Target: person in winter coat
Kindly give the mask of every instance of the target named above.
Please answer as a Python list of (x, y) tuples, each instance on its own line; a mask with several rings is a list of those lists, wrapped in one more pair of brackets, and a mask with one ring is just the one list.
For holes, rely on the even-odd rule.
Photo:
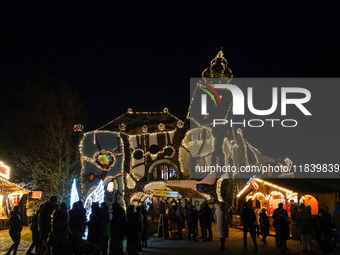
[(33, 255), (32, 252), (32, 251), (35, 247), (36, 254), (38, 254), (38, 251), (40, 243), (40, 235), (38, 227), (38, 224), (39, 214), (43, 206), (43, 204), (41, 204), (38, 210), (33, 217), (33, 220), (30, 229), (32, 232), (32, 243), (26, 253), (26, 255)]
[(254, 211), (250, 208), (247, 202), (244, 203), (244, 208), (241, 215), (241, 221), (243, 221), (243, 233), (244, 249), (246, 252), (247, 248), (247, 232), (249, 231), (250, 234), (253, 241), (254, 247), (254, 252), (257, 252), (257, 244), (256, 239), (254, 235), (254, 231), (253, 228), (255, 220), (255, 215)]
[(302, 251), (307, 252), (307, 251), (310, 252), (312, 251), (312, 235), (311, 237), (312, 231), (312, 220), (309, 216), (307, 210), (303, 207), (301, 208), (304, 208), (300, 210), (297, 216), (297, 221), (298, 231), (300, 235), (301, 239), (302, 247)]
[(286, 245), (286, 242), (289, 238), (289, 227), (287, 219), (287, 215), (286, 210), (282, 209), (278, 211), (278, 215), (276, 219), (277, 221), (277, 229), (278, 239), (279, 249), (282, 250), (289, 250)]
[(58, 209), (53, 212), (52, 221), (52, 245), (52, 254), (57, 255), (66, 253), (70, 247), (68, 231), (68, 215), (66, 203), (61, 203)]
[(255, 218), (254, 227), (254, 235), (258, 237), (259, 237), (260, 223), (260, 213), (259, 209), (258, 209), (254, 207)]
[(11, 253), (13, 249), (13, 255), (16, 255), (20, 243), (22, 227), (21, 225), (27, 225), (27, 224), (22, 222), (20, 216), (19, 217), (20, 210), (19, 206), (14, 206), (13, 210), (11, 213), (10, 221), (10, 225), (9, 232), (10, 236), (14, 243), (10, 248), (6, 254), (7, 255), (11, 254)]
[(176, 212), (176, 219), (177, 223), (178, 235), (180, 240), (183, 240), (182, 235), (182, 230), (185, 226), (185, 218), (183, 212), (183, 208), (180, 206), (178, 206)]
[(138, 247), (137, 246), (139, 238), (139, 232), (138, 225), (140, 220), (140, 216), (136, 213), (134, 211), (134, 206), (130, 204), (127, 208), (127, 249), (128, 255), (137, 255), (139, 254), (137, 249)]
[(142, 212), (141, 207), (142, 206), (137, 206), (136, 209), (136, 214), (137, 214), (139, 218), (138, 225), (138, 231), (139, 231), (137, 244), (137, 249), (138, 251), (142, 251), (141, 236), (143, 232), (143, 221), (144, 221)]
[(266, 211), (265, 209), (262, 209), (262, 212), (260, 214), (260, 221), (261, 233), (263, 237), (261, 240), (264, 244), (267, 244), (266, 238), (269, 234), (269, 228), (270, 226), (269, 221), (267, 216)]
[[(203, 229), (204, 241), (212, 241), (212, 232), (211, 228), (212, 224), (212, 217), (213, 217), (211, 208), (209, 206), (207, 203), (204, 203), (204, 207), (202, 212), (203, 224)], [(209, 232), (209, 236), (207, 236), (207, 232)]]
[(204, 207), (204, 204), (201, 204), (200, 209), (198, 212), (198, 217), (201, 230), (201, 236), (198, 238), (201, 238), (199, 239), (204, 238), (204, 234), (203, 223), (203, 217), (202, 215)]
[(330, 242), (332, 233), (332, 224), (331, 220), (328, 215), (327, 216), (323, 208), (320, 208), (316, 222), (316, 237), (315, 239), (317, 240), (324, 255), (326, 255), (329, 250), (330, 246)]
[(124, 209), (120, 207), (121, 206), (117, 203), (113, 203), (112, 206), (112, 215), (110, 233), (111, 240), (110, 241), (110, 255), (123, 255), (123, 243), (124, 237), (126, 234), (126, 219)]
[(217, 208), (214, 215), (215, 222), (217, 223), (218, 236), (220, 239), (221, 247), (221, 251), (223, 251), (225, 250), (225, 246), (224, 246), (226, 238), (230, 237), (229, 236), (229, 226), (231, 222), (231, 220), (228, 212), (225, 207), (225, 203), (223, 202), (221, 202), (219, 206)]
[(147, 232), (148, 228), (148, 224), (147, 211), (144, 205), (141, 206), (141, 211), (143, 218), (143, 230), (141, 236), (142, 246), (146, 248), (149, 246), (147, 244), (148, 236)]
[(70, 209), (68, 213), (69, 215), (69, 227), (72, 233), (76, 231), (80, 233), (81, 234), (83, 234), (84, 225), (86, 221), (86, 214), (84, 214), (82, 209), (80, 208), (79, 207), (79, 203), (77, 202), (75, 203), (74, 203), (71, 210)]
[(87, 241), (93, 244), (101, 244), (101, 236), (102, 230), (104, 223), (102, 212), (98, 202), (94, 203), (92, 203), (92, 207), (91, 205), (92, 211), (89, 221), (86, 223), (88, 226), (88, 234)]
[(333, 222), (337, 229), (338, 233), (338, 238), (339, 244), (340, 246), (340, 202), (337, 202), (337, 203), (334, 209), (333, 210)]
[(189, 242), (191, 240), (191, 236), (193, 236), (193, 239), (195, 243), (196, 241), (196, 235), (195, 230), (196, 228), (197, 216), (194, 210), (192, 205), (191, 204), (186, 214), (187, 225), (188, 229), (188, 238)]
[(57, 197), (53, 196), (51, 196), (48, 202), (45, 203), (42, 208), (38, 218), (39, 218), (38, 227), (40, 235), (41, 244), (39, 248), (39, 255), (49, 254), (50, 248), (50, 246), (47, 240), (51, 232), (51, 216), (54, 210), (58, 209), (57, 201)]
[(284, 210), (283, 207), (283, 203), (279, 203), (278, 206), (279, 207), (275, 209), (272, 215), (273, 221), (273, 226), (275, 229), (275, 238), (276, 246), (279, 246), (279, 242), (278, 237), (279, 236), (277, 232), (277, 219), (279, 210)]
[(103, 216), (103, 221), (104, 223), (101, 235), (102, 247), (102, 255), (107, 255), (108, 247), (108, 243), (110, 235), (110, 217), (109, 208), (106, 203), (107, 202), (103, 202), (101, 205), (102, 212)]

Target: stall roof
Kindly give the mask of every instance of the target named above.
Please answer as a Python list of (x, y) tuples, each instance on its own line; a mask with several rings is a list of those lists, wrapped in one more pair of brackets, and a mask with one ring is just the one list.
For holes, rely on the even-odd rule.
[(339, 183), (331, 179), (304, 179), (300, 178), (296, 179), (292, 178), (281, 178), (269, 179), (265, 178), (267, 179), (262, 179), (264, 180), (275, 184), (280, 186), (295, 191), (293, 192), (306, 193), (317, 193), (326, 194), (340, 192), (340, 187)]
[(19, 186), (16, 184), (9, 181), (4, 178), (0, 177), (0, 195), (8, 195), (18, 193), (28, 194), (31, 191)]
[(182, 197), (186, 198), (190, 198), (203, 199), (205, 200), (205, 198), (204, 196), (200, 194), (196, 191), (190, 188), (184, 187), (171, 186), (167, 186), (167, 188), (169, 188), (173, 191), (175, 191), (179, 193)]

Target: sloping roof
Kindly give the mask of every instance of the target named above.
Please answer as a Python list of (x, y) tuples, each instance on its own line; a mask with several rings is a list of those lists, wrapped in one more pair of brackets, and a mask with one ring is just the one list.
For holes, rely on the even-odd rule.
[(330, 179), (318, 179), (288, 178), (278, 178), (272, 179), (266, 178), (262, 180), (264, 180), (268, 181), (280, 186), (295, 191), (293, 192), (306, 193), (319, 193), (323, 194), (340, 192), (340, 187), (339, 182), (338, 180)]
[(108, 130), (113, 131), (120, 132), (119, 125), (124, 123), (126, 127), (124, 132), (131, 135), (136, 134), (142, 134), (143, 132), (142, 128), (144, 125), (148, 127), (148, 132), (159, 132), (158, 124), (163, 123), (165, 127), (164, 131), (173, 131), (177, 129), (177, 122), (181, 120), (169, 113), (159, 112), (138, 112), (134, 113), (127, 113), (122, 115), (108, 123), (102, 127), (97, 130)]
[(182, 197), (186, 198), (190, 198), (203, 199), (205, 200), (205, 197), (200, 194), (196, 191), (190, 188), (183, 187), (171, 186), (167, 186), (167, 188), (169, 188), (173, 191), (175, 191), (179, 193)]
[(15, 193), (20, 193), (27, 194), (31, 191), (19, 186), (16, 184), (9, 181), (4, 178), (0, 177), (0, 195), (7, 195)]

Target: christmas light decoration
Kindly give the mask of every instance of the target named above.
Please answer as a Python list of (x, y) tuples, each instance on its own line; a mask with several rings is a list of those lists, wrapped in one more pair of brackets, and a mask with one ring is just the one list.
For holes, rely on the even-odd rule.
[[(287, 194), (291, 195), (290, 194), (294, 192), (291, 190), (286, 189), (274, 184), (263, 180), (259, 178), (255, 178), (254, 176), (248, 180), (247, 184), (244, 189), (240, 192), (238, 193), (237, 197), (240, 197), (247, 188), (251, 185), (252, 181), (255, 181), (259, 183), (263, 183), (263, 184), (273, 188), (275, 188), (287, 193)], [(282, 194), (281, 191), (280, 193)]]
[(252, 198), (253, 201), (258, 195), (263, 195), (265, 198), (265, 196), (262, 192), (258, 192), (254, 194)]
[(71, 209), (73, 205), (73, 204), (78, 201), (79, 201), (79, 197), (77, 188), (76, 183), (76, 179), (73, 179), (71, 191), (70, 206)]
[(4, 163), (0, 161), (0, 176), (5, 177), (3, 178), (9, 179), (10, 172), (10, 168), (4, 164)]
[(127, 172), (126, 176), (127, 184), (128, 189), (132, 189), (135, 188), (136, 184), (136, 183)]
[(166, 182), (160, 181), (153, 181), (155, 182), (151, 182), (145, 185), (143, 189), (146, 193), (150, 192), (155, 189), (160, 189), (165, 187), (166, 186)]
[(84, 126), (81, 124), (77, 124), (79, 125), (74, 125), (74, 131), (76, 132), (80, 132), (84, 130)]
[(92, 212), (91, 205), (92, 207), (92, 203), (98, 202), (99, 204), (103, 202), (104, 202), (105, 192), (104, 187), (102, 179), (99, 183), (99, 184), (90, 194), (86, 199), (84, 205), (86, 209), (86, 217), (88, 221)]
[(126, 127), (127, 126), (123, 123), (121, 123), (120, 125), (119, 123), (119, 128), (121, 131), (125, 131)]
[(217, 197), (219, 202), (223, 202), (223, 199), (221, 195), (221, 188), (223, 180), (228, 178), (228, 173), (224, 173), (226, 174), (223, 174), (219, 180), (217, 181), (216, 190)]
[(161, 132), (162, 131), (165, 129), (165, 125), (162, 123), (161, 122), (158, 126), (158, 128)]

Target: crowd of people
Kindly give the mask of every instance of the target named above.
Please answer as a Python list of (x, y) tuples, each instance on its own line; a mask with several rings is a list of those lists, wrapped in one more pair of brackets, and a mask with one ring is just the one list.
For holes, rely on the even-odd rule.
[[(86, 211), (81, 201), (75, 202), (69, 212), (65, 203), (58, 204), (56, 196), (52, 196), (48, 201), (40, 206), (34, 217), (30, 228), (32, 232), (32, 243), (27, 251), (27, 255), (31, 255), (34, 248), (36, 255), (63, 254), (86, 254), (119, 255), (123, 255), (123, 241), (126, 236), (126, 249), (129, 255), (138, 255), (143, 247), (148, 247), (147, 241), (148, 217), (155, 218), (151, 204), (148, 212), (143, 205), (136, 207), (130, 204), (125, 211), (118, 203), (113, 203), (110, 208), (107, 203), (92, 203), (91, 212), (88, 221), (86, 217)], [(331, 240), (339, 242), (340, 224), (340, 201), (336, 206), (331, 214), (328, 207), (320, 208), (318, 214), (312, 216), (311, 207), (301, 204), (299, 208), (292, 200), (290, 206), (290, 219), (281, 202), (273, 212), (273, 226), (275, 230), (275, 240), (277, 247), (281, 250), (288, 250), (287, 241), (290, 237), (291, 227), (295, 226), (300, 236), (301, 244), (301, 252), (312, 252), (312, 240), (317, 243), (324, 254), (332, 250)], [(205, 201), (199, 210), (188, 202), (183, 208), (181, 204), (173, 203), (171, 208), (175, 213), (177, 228), (178, 238), (183, 240), (182, 231), (186, 226), (188, 233), (188, 240), (196, 242), (200, 225), (200, 238), (204, 241), (212, 241), (212, 221), (216, 221), (221, 247), (221, 251), (225, 251), (225, 241), (229, 234), (229, 228), (232, 222), (232, 209), (226, 207), (225, 203), (221, 202), (214, 212)], [(247, 233), (249, 232), (254, 245), (254, 252), (257, 252), (257, 238), (262, 235), (261, 243), (267, 244), (267, 237), (271, 226), (265, 209), (251, 208), (245, 201), (241, 215), (241, 220), (243, 224), (243, 230), (244, 250), (247, 250)], [(28, 225), (20, 220), (20, 208), (16, 205), (11, 213), (9, 233), (14, 243), (6, 253), (16, 255), (21, 237), (22, 225)], [(87, 239), (83, 238), (87, 233)]]
[[(333, 250), (331, 243), (332, 239), (335, 243), (340, 241), (339, 235), (340, 233), (340, 203), (339, 201), (333, 211), (333, 216), (329, 211), (328, 207), (319, 208), (318, 215), (312, 217), (311, 208), (312, 207), (301, 204), (298, 211), (297, 205), (291, 199), (290, 210), (291, 221), (289, 221), (288, 214), (284, 208), (283, 203), (279, 203), (277, 208), (273, 211), (273, 222), (272, 224), (275, 230), (275, 242), (279, 250), (290, 250), (287, 246), (287, 240), (290, 239), (290, 232), (293, 225), (297, 228), (298, 234), (300, 235), (301, 251), (307, 253), (312, 251), (312, 241), (314, 238), (314, 244), (318, 244), (320, 250), (325, 254)], [(261, 231), (262, 238), (261, 241), (265, 244), (267, 244), (266, 238), (269, 234), (269, 228), (271, 227), (265, 208), (260, 211), (256, 208), (251, 209), (246, 201), (241, 216), (241, 221), (243, 222), (244, 240), (244, 249), (247, 250), (247, 233), (249, 232), (254, 245), (254, 252), (257, 252), (257, 244), (256, 237), (259, 237), (259, 228)]]
[[(135, 207), (131, 205), (127, 207), (127, 215), (121, 206), (117, 203), (112, 204), (111, 216), (108, 203), (92, 203), (91, 209), (92, 211), (88, 220), (86, 218), (86, 211), (81, 201), (74, 203), (71, 210), (68, 211), (65, 203), (57, 204), (57, 197), (51, 196), (49, 201), (41, 205), (39, 209), (33, 217), (33, 221), (30, 228), (32, 232), (32, 243), (27, 251), (27, 255), (33, 255), (32, 251), (35, 249), (35, 254), (37, 255), (62, 254), (92, 254), (111, 255), (123, 255), (123, 241), (126, 236), (127, 240), (127, 250), (129, 255), (137, 255), (142, 249), (142, 247), (147, 247), (147, 212), (144, 206)], [(21, 221), (19, 214), (19, 207), (15, 206), (10, 218), (10, 235), (14, 243), (6, 254), (10, 255), (12, 251), (16, 255), (20, 242), (20, 238), (23, 224), (28, 225)], [(86, 240), (82, 238), (87, 234)], [(86, 225), (88, 231), (86, 232)]]

